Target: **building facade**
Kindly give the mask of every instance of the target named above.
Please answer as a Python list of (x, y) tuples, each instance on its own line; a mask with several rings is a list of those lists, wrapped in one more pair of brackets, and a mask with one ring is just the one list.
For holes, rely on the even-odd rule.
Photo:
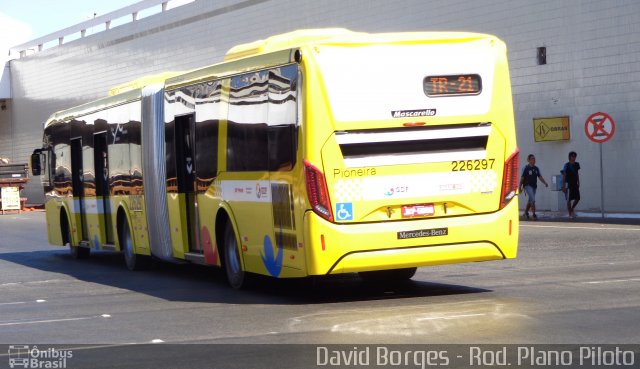
[[(633, 185), (640, 182), (640, 163), (635, 158), (640, 145), (640, 44), (640, 2), (633, 0), (542, 0), (538, 1), (518, 0), (324, 0), (197, 0), (191, 3), (82, 37), (42, 50), (27, 52), (10, 62), (11, 94), (0, 113), (0, 155), (18, 162), (27, 161), (32, 150), (40, 146), (42, 125), (50, 113), (105, 96), (110, 88), (145, 75), (193, 69), (221, 61), (227, 50), (235, 45), (302, 28), (341, 27), (365, 32), (432, 31), (471, 31), (497, 35), (507, 43), (513, 89), (518, 140), (523, 168), (528, 154), (535, 154), (543, 176), (550, 182), (553, 175), (559, 175), (570, 151), (576, 151), (581, 165), (581, 184), (582, 200), (578, 210), (600, 211), (603, 203), (605, 212), (638, 212), (640, 208), (640, 191), (631, 190)], [(611, 139), (601, 144), (590, 141), (585, 126), (589, 117), (596, 112), (606, 112), (615, 122), (615, 132)], [(534, 123), (534, 118), (568, 117), (569, 139), (560, 141), (540, 141), (551, 128)], [(539, 186), (537, 206), (542, 210), (562, 210), (564, 198), (557, 192)], [(37, 177), (24, 191), (31, 204), (43, 200)], [(600, 172), (600, 158), (604, 166)]]

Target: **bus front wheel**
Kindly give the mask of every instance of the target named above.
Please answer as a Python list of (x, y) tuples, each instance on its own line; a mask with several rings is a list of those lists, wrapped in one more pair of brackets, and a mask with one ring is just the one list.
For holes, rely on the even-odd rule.
[(224, 234), (224, 255), (225, 267), (228, 283), (235, 289), (240, 289), (243, 285), (245, 278), (245, 273), (242, 268), (239, 251), (237, 240), (232, 226), (230, 222), (227, 222)]
[(84, 259), (90, 257), (90, 249), (85, 247), (74, 246), (72, 243), (72, 238), (71, 229), (68, 222), (65, 218), (62, 228), (64, 236), (64, 240), (65, 244), (69, 246), (70, 255), (72, 259)]
[(73, 259), (85, 259), (89, 257), (90, 255), (90, 249), (86, 247), (82, 247), (69, 245), (70, 249), (70, 254)]

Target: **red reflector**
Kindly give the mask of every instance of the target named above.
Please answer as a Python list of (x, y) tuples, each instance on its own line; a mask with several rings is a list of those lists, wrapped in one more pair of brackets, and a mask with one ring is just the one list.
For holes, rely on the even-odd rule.
[(418, 205), (414, 205), (402, 206), (401, 211), (403, 217), (413, 217), (426, 216), (433, 215), (435, 211), (434, 210), (434, 204), (420, 204)]
[(328, 191), (324, 174), (317, 168), (307, 161), (305, 159), (304, 163), (307, 194), (310, 204), (314, 212), (329, 221), (333, 221), (333, 219)]
[(322, 251), (325, 251), (326, 248), (325, 243), (324, 235), (321, 235), (321, 243)]
[(423, 126), (427, 123), (423, 122), (409, 122), (407, 123), (403, 123), (403, 126), (408, 127)]
[(500, 209), (504, 208), (517, 193), (518, 183), (518, 172), (519, 152), (516, 148), (516, 151), (509, 157), (505, 163), (504, 167), (502, 189), (501, 198)]

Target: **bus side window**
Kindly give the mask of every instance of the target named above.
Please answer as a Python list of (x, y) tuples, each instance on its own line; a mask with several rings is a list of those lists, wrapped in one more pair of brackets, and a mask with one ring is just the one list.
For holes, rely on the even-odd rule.
[(71, 192), (71, 171), (70, 152), (70, 148), (68, 144), (56, 144), (54, 154), (56, 158), (56, 161), (53, 173), (52, 173), (54, 177), (53, 182), (54, 187), (57, 193), (62, 196), (67, 195)]
[(201, 83), (195, 94), (196, 107), (195, 108), (195, 160), (197, 189), (199, 193), (205, 192), (216, 177), (218, 169), (217, 165), (218, 159), (218, 135), (220, 120), (225, 118), (222, 113), (223, 105), (221, 101), (222, 84), (221, 81), (214, 81)]
[(227, 170), (232, 171), (268, 171), (268, 129), (267, 125), (268, 115), (268, 76), (266, 71), (260, 71), (232, 77), (229, 101), (227, 140)]
[(269, 150), (269, 171), (287, 171), (292, 169), (295, 164), (296, 152), (296, 145), (297, 127), (294, 125), (281, 125), (277, 126), (270, 126), (268, 134)]
[(272, 69), (269, 72), (269, 111), (268, 122), (269, 128), (268, 137), (269, 171), (284, 171), (291, 170), (295, 164), (296, 160), (297, 140), (297, 111), (298, 103), (297, 98), (298, 68), (296, 64), (294, 64)]
[(46, 148), (41, 151), (40, 158), (40, 164), (42, 179), (42, 181), (45, 186), (49, 186), (51, 182), (51, 175), (50, 177), (51, 169), (50, 171), (51, 152), (50, 148)]
[(47, 151), (48, 159), (46, 163), (46, 169), (45, 169), (47, 173), (48, 182), (50, 186), (53, 186), (53, 181), (54, 173), (56, 166), (56, 157), (55, 153), (51, 147), (49, 147)]

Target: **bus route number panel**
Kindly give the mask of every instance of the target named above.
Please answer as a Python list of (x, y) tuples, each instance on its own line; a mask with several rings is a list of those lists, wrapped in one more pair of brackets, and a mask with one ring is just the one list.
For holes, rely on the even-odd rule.
[(430, 97), (440, 96), (463, 95), (476, 95), (480, 93), (482, 89), (481, 77), (477, 74), (459, 74), (455, 75), (428, 76), (423, 79), (423, 88), (426, 95)]

